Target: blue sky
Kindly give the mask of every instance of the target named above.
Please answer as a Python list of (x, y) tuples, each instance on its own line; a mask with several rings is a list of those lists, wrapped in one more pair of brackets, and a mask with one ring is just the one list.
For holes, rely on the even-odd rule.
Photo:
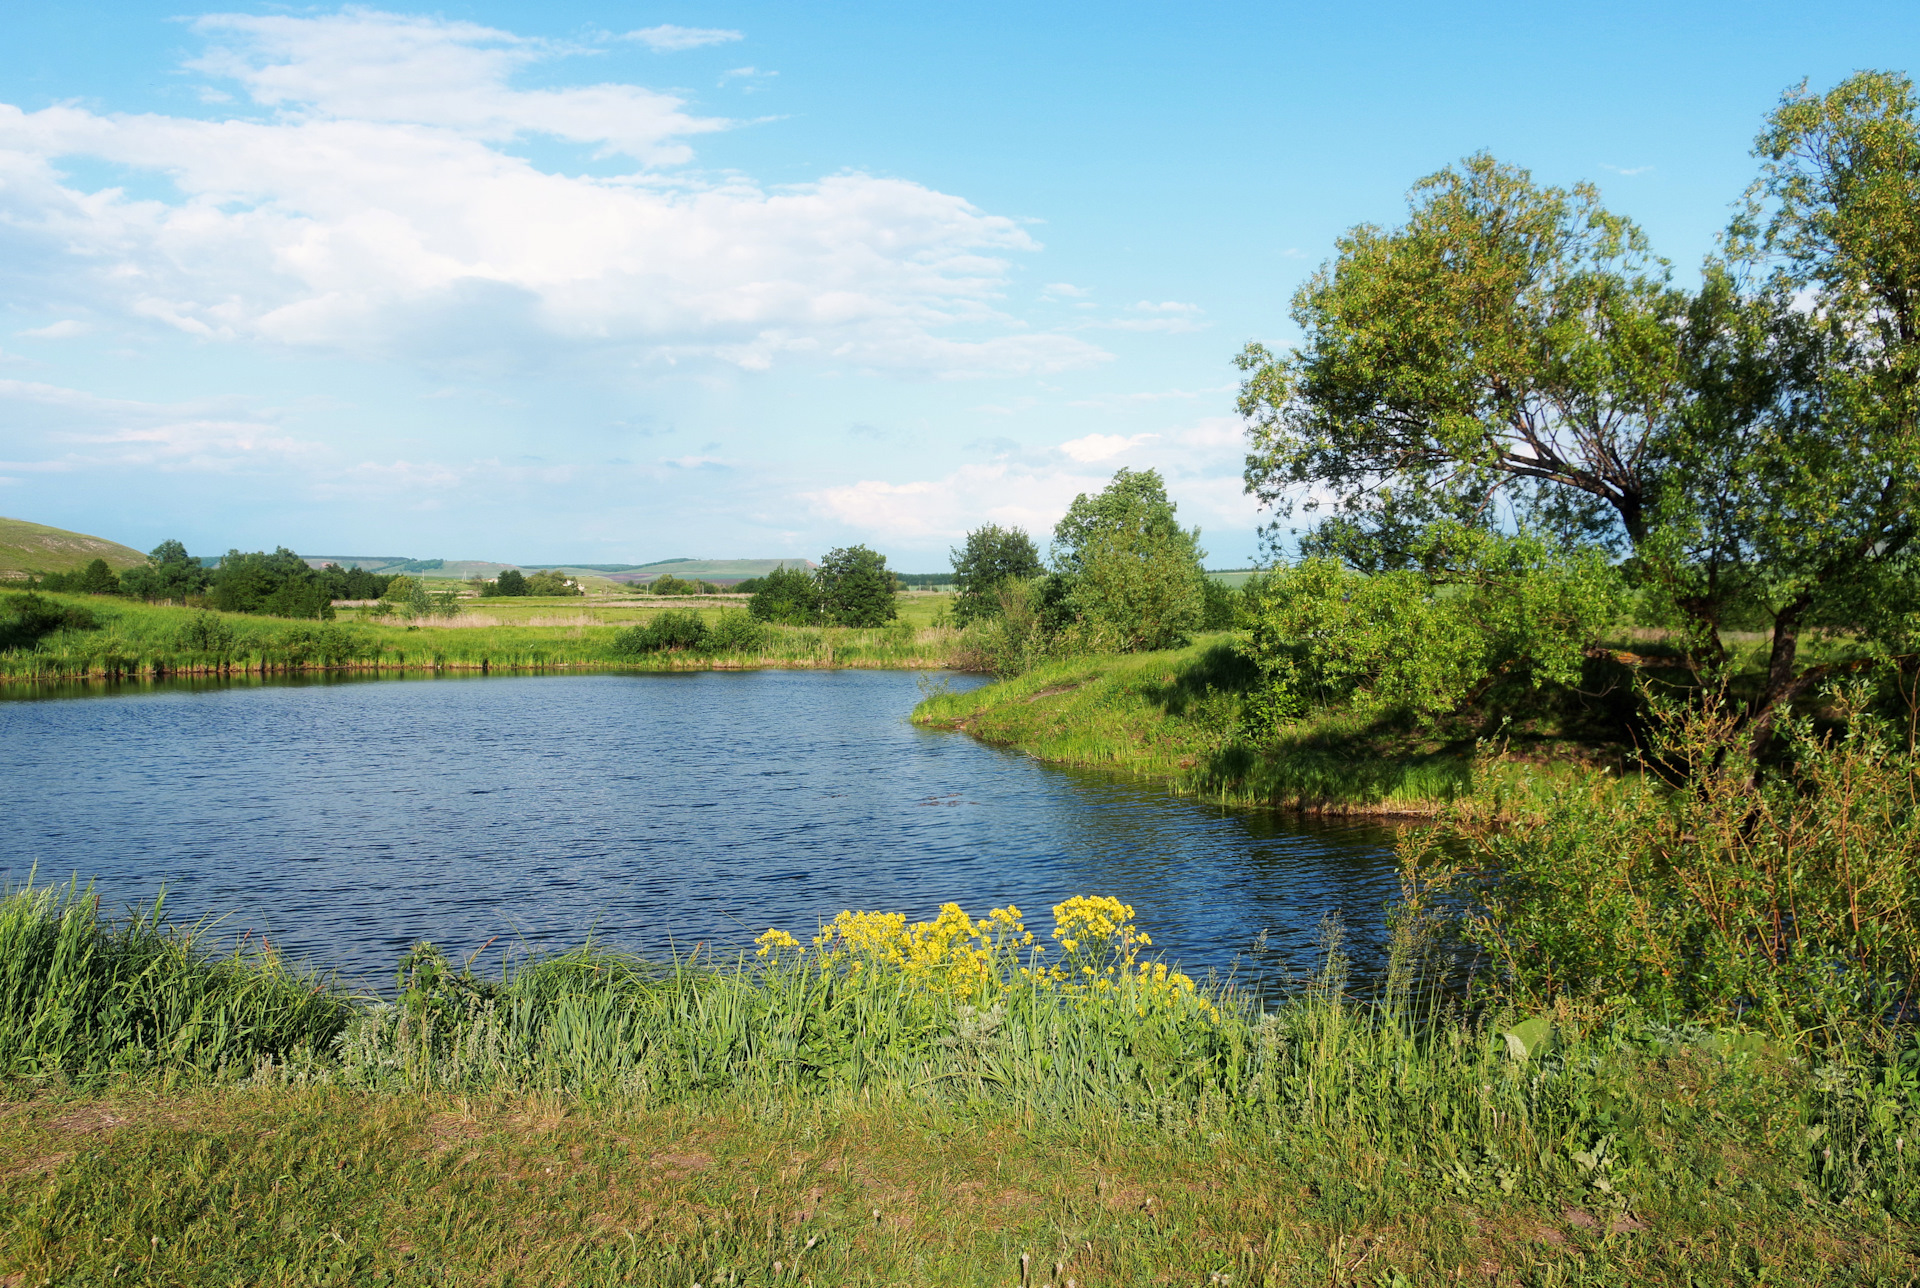
[(1242, 493), (1232, 357), (1247, 339), (1288, 343), (1287, 299), (1348, 225), (1397, 220), (1414, 179), (1482, 147), (1552, 183), (1592, 179), (1688, 278), (1755, 170), (1747, 150), (1764, 114), (1788, 85), (1920, 63), (1920, 5), (1904, 4), (1348, 5), (621, 5), (551, 2), (431, 8), (5, 4), (0, 56), (0, 513), (106, 535), (143, 549), (176, 535), (198, 552), (288, 545), (304, 551), (532, 561), (798, 556), (865, 541), (904, 570), (936, 570), (967, 529), (991, 520), (1045, 533), (1072, 498), (1124, 466), (1159, 468), (1219, 568), (1249, 561), (1261, 517)]

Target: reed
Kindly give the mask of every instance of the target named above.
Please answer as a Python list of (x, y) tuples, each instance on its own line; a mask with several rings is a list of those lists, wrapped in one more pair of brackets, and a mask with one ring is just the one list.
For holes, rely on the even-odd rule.
[(330, 1049), (351, 1016), (349, 997), (328, 977), (290, 968), (266, 942), (238, 946), (224, 956), (209, 950), (207, 925), (180, 928), (163, 922), (163, 899), (116, 920), (104, 917), (92, 888), (29, 885), (0, 899), (0, 1075), (15, 1078), (63, 1077), (96, 1082), (118, 1074), (147, 1072), (215, 1074), (250, 1071), (258, 1060), (299, 1060)]

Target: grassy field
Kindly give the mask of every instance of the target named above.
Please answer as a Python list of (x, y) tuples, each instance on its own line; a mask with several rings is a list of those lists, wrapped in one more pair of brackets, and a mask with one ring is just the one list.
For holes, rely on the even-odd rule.
[(103, 623), (97, 631), (66, 631), (42, 641), (38, 649), (0, 654), (0, 681), (161, 678), (170, 675), (234, 673), (271, 674), (318, 670), (447, 670), (520, 671), (611, 667), (656, 670), (758, 667), (938, 668), (946, 665), (958, 638), (950, 628), (934, 625), (945, 596), (903, 596), (900, 621), (881, 629), (772, 627), (766, 647), (752, 654), (619, 656), (612, 646), (619, 632), (670, 609), (714, 614), (744, 607), (739, 597), (469, 600), (462, 614), (413, 624), (374, 618), (366, 610), (342, 609), (339, 621), (321, 622), (226, 614), (98, 596), (48, 595), (49, 600), (86, 608)]
[(1077, 921), (1077, 960), (1123, 962), (1104, 988), (1035, 980), (1021, 965), (1046, 969), (1006, 918), (893, 928), (868, 918), (822, 947), (736, 962), (648, 963), (590, 948), (481, 981), (416, 950), (392, 1003), (350, 997), (263, 954), (218, 956), (152, 918), (109, 924), (80, 892), (39, 892), (0, 903), (0, 1283), (882, 1285), (1908, 1284), (1920, 1266), (1920, 1166), (1904, 1145), (1920, 1122), (1897, 1040), (1867, 1035), (1845, 1049), (1779, 1049), (1744, 1034), (1662, 1026), (1629, 1014), (1457, 1015), (1404, 987), (1373, 1003), (1344, 996), (1337, 952), (1303, 995), (1266, 1009), (1222, 987), (1172, 988), (1132, 951), (1138, 928)]
[[(1441, 743), (1385, 750), (1370, 745), (1365, 731), (1330, 717), (1256, 746), (1241, 726), (1241, 696), (1248, 680), (1226, 636), (1215, 636), (1173, 652), (1075, 658), (1048, 663), (1016, 679), (962, 693), (933, 695), (917, 706), (912, 719), (923, 726), (962, 729), (988, 742), (1019, 747), (1042, 759), (1162, 780), (1178, 791), (1221, 803), (1271, 805), (1334, 813), (1428, 814), (1490, 785), (1476, 780), (1472, 751)], [(1527, 771), (1507, 769), (1502, 782), (1520, 789)]]
[(143, 564), (146, 556), (131, 548), (100, 538), (16, 519), (0, 517), (0, 578), (34, 572), (67, 572), (82, 569), (95, 558), (102, 558), (116, 571)]

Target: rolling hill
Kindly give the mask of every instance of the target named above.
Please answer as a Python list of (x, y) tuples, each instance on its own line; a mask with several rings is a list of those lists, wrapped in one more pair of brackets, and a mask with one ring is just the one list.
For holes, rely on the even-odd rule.
[(17, 519), (0, 517), (0, 578), (19, 578), (30, 572), (66, 572), (81, 569), (96, 558), (103, 559), (117, 571), (145, 563), (145, 555), (126, 546), (101, 538)]

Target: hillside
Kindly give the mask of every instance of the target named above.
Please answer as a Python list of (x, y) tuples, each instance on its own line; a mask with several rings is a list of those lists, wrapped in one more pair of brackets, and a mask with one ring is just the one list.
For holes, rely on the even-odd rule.
[(104, 559), (116, 571), (145, 563), (145, 556), (141, 552), (105, 539), (17, 519), (0, 517), (0, 578), (19, 577), (29, 572), (66, 572), (80, 569), (96, 558)]

